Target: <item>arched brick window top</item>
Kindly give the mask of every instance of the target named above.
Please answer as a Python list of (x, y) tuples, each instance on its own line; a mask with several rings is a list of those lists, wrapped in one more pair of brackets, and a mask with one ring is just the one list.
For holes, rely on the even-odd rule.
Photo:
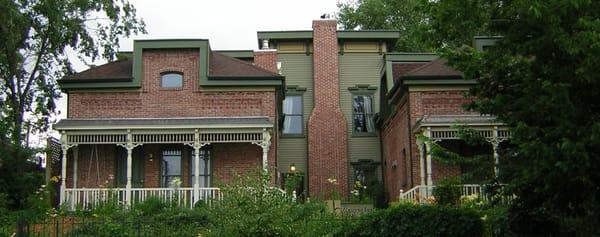
[(174, 88), (182, 88), (183, 86), (183, 72), (169, 71), (161, 73), (161, 75), (160, 84), (161, 88), (173, 89)]

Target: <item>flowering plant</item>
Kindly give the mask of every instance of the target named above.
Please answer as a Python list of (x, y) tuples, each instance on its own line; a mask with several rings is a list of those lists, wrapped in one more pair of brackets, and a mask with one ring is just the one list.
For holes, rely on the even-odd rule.
[(327, 181), (328, 182), (330, 187), (329, 188), (330, 191), (329, 196), (332, 200), (337, 200), (341, 199), (341, 194), (338, 189), (339, 184), (335, 178), (328, 178)]
[(353, 188), (350, 192), (351, 196), (351, 201), (359, 203), (369, 202), (371, 201), (368, 195), (367, 194), (367, 186), (362, 184), (361, 180), (356, 180), (354, 184)]

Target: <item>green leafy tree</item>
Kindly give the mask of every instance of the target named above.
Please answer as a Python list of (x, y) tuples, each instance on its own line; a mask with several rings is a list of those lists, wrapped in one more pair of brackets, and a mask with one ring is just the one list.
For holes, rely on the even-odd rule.
[(401, 51), (434, 51), (443, 47), (451, 47), (464, 44), (471, 44), (473, 35), (479, 35), (487, 32), (487, 25), (485, 19), (489, 19), (494, 6), (493, 1), (477, 0), (442, 0), (438, 1), (418, 0), (351, 0), (338, 3), (338, 11), (337, 18), (344, 29), (382, 30), (396, 30), (401, 33), (394, 50)]
[[(59, 97), (60, 93), (56, 85), (56, 80), (72, 72), (68, 51), (82, 59), (95, 60), (101, 58), (114, 59), (119, 43), (119, 37), (126, 37), (133, 33), (144, 32), (144, 23), (137, 19), (134, 7), (126, 1), (86, 0), (0, 0), (0, 71), (2, 82), (0, 89), (0, 118), (9, 135), (9, 140), (16, 144), (23, 144), (26, 126), (31, 126), (33, 130), (47, 130), (49, 117), (54, 111), (56, 106), (54, 101)], [(30, 115), (32, 121), (26, 121), (26, 115)]]
[[(494, 13), (486, 21), (492, 31), (504, 37), (494, 46), (481, 53), (467, 47), (446, 51), (451, 64), (465, 73), (466, 79), (477, 79), (479, 83), (470, 92), (478, 99), (469, 107), (484, 114), (493, 114), (512, 128), (511, 147), (505, 158), (516, 164), (509, 172), (511, 179), (509, 190), (517, 196), (509, 211), (509, 225), (512, 231), (521, 235), (573, 235), (592, 236), (600, 233), (597, 223), (600, 223), (600, 160), (598, 155), (600, 151), (600, 81), (598, 77), (600, 70), (600, 1), (559, 0), (543, 1), (518, 0), (514, 1), (495, 1)], [(459, 8), (448, 8), (449, 14), (467, 14)]]
[(72, 67), (73, 54), (77, 59), (86, 62), (102, 58), (110, 60), (114, 58), (119, 44), (119, 37), (126, 37), (133, 33), (144, 32), (144, 23), (136, 17), (134, 7), (125, 0), (116, 1), (108, 0), (0, 0), (0, 94), (0, 168), (9, 171), (0, 173), (1, 191), (8, 193), (16, 206), (21, 206), (24, 199), (21, 194), (26, 192), (22, 190), (15, 192), (10, 187), (27, 187), (36, 182), (29, 182), (27, 177), (36, 176), (28, 173), (29, 160), (32, 155), (24, 138), (27, 132), (47, 130), (50, 117), (54, 112), (56, 107), (55, 100), (61, 95), (55, 80), (73, 72)]

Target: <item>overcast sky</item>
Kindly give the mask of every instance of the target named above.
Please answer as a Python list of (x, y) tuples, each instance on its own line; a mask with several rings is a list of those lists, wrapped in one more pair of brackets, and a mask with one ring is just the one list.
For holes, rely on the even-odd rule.
[[(258, 48), (256, 31), (293, 30), (311, 30), (312, 20), (317, 19), (323, 14), (327, 13), (333, 17), (336, 11), (337, 0), (212, 0), (170, 0), (166, 1), (150, 0), (129, 0), (135, 7), (137, 11), (137, 16), (145, 21), (147, 34), (134, 36), (129, 39), (122, 39), (120, 51), (132, 51), (134, 39), (161, 39), (184, 38), (189, 39), (193, 38), (208, 39), (213, 50), (245, 50)], [(58, 102), (58, 112), (57, 119), (66, 118), (66, 94)], [(83, 64), (75, 64), (75, 70), (80, 71), (87, 69)], [(104, 60), (93, 64), (104, 64)], [(43, 135), (38, 140), (45, 140)], [(56, 138), (59, 134), (52, 133)]]
[[(146, 22), (148, 34), (134, 37), (134, 39), (194, 38), (209, 39), (212, 49), (220, 50), (229, 49), (257, 49), (258, 45), (256, 35), (256, 31), (283, 30), (304, 30), (311, 29), (312, 19), (318, 19), (324, 12), (333, 15), (336, 10), (336, 0), (212, 0), (208, 1), (202, 0), (193, 1), (189, 0), (150, 1), (146, 0), (129, 0), (137, 8), (137, 14)], [(132, 40), (124, 40), (121, 49), (126, 50), (132, 50)]]

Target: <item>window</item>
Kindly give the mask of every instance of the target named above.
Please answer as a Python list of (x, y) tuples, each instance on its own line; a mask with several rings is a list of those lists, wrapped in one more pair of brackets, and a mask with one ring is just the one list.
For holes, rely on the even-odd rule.
[(183, 74), (174, 72), (169, 72), (171, 73), (165, 73), (161, 75), (161, 87), (164, 88), (179, 88), (183, 87)]
[(283, 135), (302, 135), (304, 130), (303, 127), (304, 122), (303, 115), (303, 105), (302, 94), (306, 89), (293, 86), (288, 86), (285, 99), (283, 102), (283, 113), (284, 117), (283, 126)]
[[(210, 187), (211, 177), (211, 153), (209, 149), (204, 147), (200, 150), (199, 159), (200, 157), (199, 176), (199, 185), (202, 189), (202, 187)], [(192, 150), (190, 170), (191, 181), (192, 187), (195, 183), (195, 152), (196, 151)]]
[(373, 110), (372, 95), (353, 95), (353, 133), (375, 133), (375, 128), (373, 120)]
[(181, 166), (182, 150), (163, 150), (162, 152), (160, 170), (161, 168), (161, 187), (172, 187), (181, 185), (181, 179), (182, 171)]

